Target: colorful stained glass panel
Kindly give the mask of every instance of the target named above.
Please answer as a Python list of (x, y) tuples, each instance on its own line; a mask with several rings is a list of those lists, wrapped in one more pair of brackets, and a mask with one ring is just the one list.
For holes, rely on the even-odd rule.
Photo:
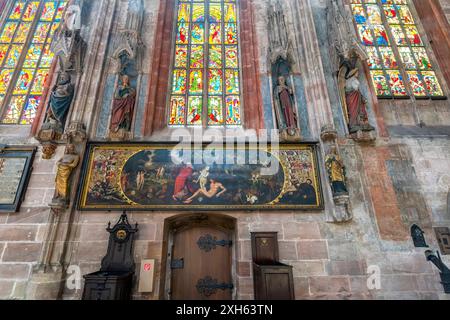
[(33, 21), (35, 17), (39, 4), (39, 2), (30, 2), (27, 6), (23, 14), (22, 19), (24, 21)]
[(365, 24), (367, 21), (365, 13), (362, 5), (352, 5), (352, 9), (355, 20), (357, 24)]
[(54, 57), (54, 53), (50, 50), (50, 45), (46, 45), (44, 48), (44, 50), (41, 58), (40, 67), (44, 68), (48, 68), (50, 67)]
[(399, 47), (399, 52), (403, 63), (406, 69), (411, 70), (412, 70), (416, 69), (416, 65), (410, 49), (409, 47)]
[(410, 44), (414, 46), (420, 46), (422, 45), (422, 41), (417, 29), (415, 26), (405, 26), (405, 30), (407, 38)]
[(431, 96), (443, 96), (443, 92), (438, 80), (437, 79), (435, 72), (431, 71), (425, 71), (423, 72), (422, 72), (425, 84), (428, 91)]
[(16, 32), (13, 42), (16, 43), (25, 43), (26, 40), (31, 27), (31, 23), (29, 22), (22, 22), (19, 26), (17, 31)]
[(46, 39), (48, 32), (51, 26), (51, 24), (47, 22), (41, 22), (37, 25), (32, 42), (35, 43), (44, 43)]
[(383, 6), (384, 10), (384, 12), (388, 23), (391, 24), (399, 24), (400, 22), (400, 18), (399, 20), (398, 15), (396, 9), (394, 5)]
[(18, 24), (17, 22), (7, 22), (4, 27), (4, 28), (0, 37), (0, 42), (4, 43), (8, 43), (11, 42), (11, 41), (14, 36), (14, 34)]
[(378, 96), (389, 96), (390, 92), (389, 87), (384, 74), (382, 71), (371, 71), (372, 79), (376, 92)]
[(192, 43), (199, 44), (203, 44), (204, 42), (204, 24), (202, 23), (194, 23), (192, 26)]
[(26, 5), (24, 1), (16, 1), (9, 17), (9, 19), (13, 20), (17, 20), (21, 18), (22, 16), (23, 11)]
[(432, 69), (432, 65), (429, 58), (425, 48), (420, 47), (416, 47), (412, 49), (415, 57), (420, 69), (423, 70), (427, 70)]
[(177, 45), (175, 48), (175, 67), (178, 68), (186, 68), (187, 66), (187, 57), (188, 47), (184, 45)]
[(210, 97), (208, 100), (208, 124), (211, 125), (222, 125), (223, 123), (223, 111), (222, 98), (216, 97)]
[(26, 96), (21, 95), (19, 96), (13, 96), (9, 105), (5, 116), (2, 121), (2, 123), (7, 124), (17, 124), (20, 118), (23, 106), (25, 104), (26, 100)]
[(170, 104), (171, 108), (170, 115), (170, 119), (169, 121), (170, 125), (184, 125), (185, 123), (186, 102), (184, 97), (172, 96)]
[(190, 5), (185, 3), (181, 3), (180, 5), (179, 3), (178, 16), (178, 22), (189, 22), (190, 20)]
[(36, 116), (37, 111), (40, 103), (41, 96), (29, 96), (27, 104), (23, 112), (20, 120), (20, 124), (25, 125), (27, 125), (32, 124)]
[(382, 67), (382, 63), (381, 59), (380, 59), (376, 48), (374, 47), (367, 47), (368, 60), (367, 60), (369, 68), (372, 69), (381, 69)]
[(222, 54), (222, 46), (218, 46), (214, 45), (212, 46), (210, 46), (209, 55), (210, 55), (209, 64), (209, 68), (222, 68), (223, 62), (222, 64), (223, 59)]
[(394, 96), (407, 96), (407, 94), (403, 78), (399, 71), (387, 70), (387, 74), (388, 74), (391, 91)]
[(366, 25), (358, 25), (357, 27), (360, 38), (363, 44), (367, 46), (372, 46), (374, 43), (374, 39), (371, 32), (370, 28)]
[(172, 92), (175, 94), (185, 94), (186, 92), (186, 70), (182, 70), (176, 69), (173, 73), (173, 81)]
[(222, 88), (223, 80), (223, 74), (221, 69), (210, 69), (209, 72), (209, 93), (215, 95), (222, 94), (223, 92)]
[(193, 45), (191, 48), (191, 65), (190, 63), (191, 68), (203, 68), (204, 62), (204, 50), (202, 45)]
[(376, 5), (367, 5), (366, 7), (368, 19), (369, 23), (373, 25), (377, 25), (382, 24), (381, 12), (380, 11), (379, 7)]
[(397, 69), (398, 67), (396, 59), (392, 50), (391, 47), (380, 47), (379, 49), (382, 57), (383, 63), (385, 68), (390, 69)]
[(43, 92), (44, 88), (48, 75), (49, 70), (47, 69), (39, 69), (36, 73), (36, 74), (31, 92), (31, 94), (40, 94)]
[(189, 93), (192, 94), (202, 94), (203, 90), (203, 70), (201, 69), (193, 69), (190, 71), (189, 82)]
[(19, 77), (16, 86), (14, 90), (14, 94), (27, 94), (30, 88), (32, 83), (34, 70), (30, 69), (24, 69), (20, 72)]
[(179, 44), (188, 44), (189, 40), (189, 35), (188, 33), (189, 27), (188, 25), (184, 23), (180, 23), (179, 25), (178, 23), (177, 34), (177, 38), (176, 43)]
[(221, 44), (222, 42), (222, 29), (221, 24), (213, 23), (210, 24), (209, 37), (209, 43), (212, 44)]
[(10, 48), (8, 56), (5, 62), (4, 67), (9, 68), (15, 68), (16, 64), (17, 65), (22, 49), (23, 46), (21, 45), (12, 45)]
[(237, 44), (237, 31), (236, 24), (232, 23), (228, 23), (226, 24), (225, 25), (225, 44)]
[(56, 10), (58, 7), (58, 2), (56, 1), (49, 1), (51, 2), (46, 2), (41, 16), (41, 20), (44, 21), (52, 21), (54, 17)]
[(226, 93), (229, 94), (239, 94), (239, 74), (237, 70), (226, 70)]
[(6, 91), (11, 80), (13, 74), (13, 70), (9, 69), (4, 69), (0, 70), (0, 93), (2, 94), (6, 93)]
[(202, 115), (203, 101), (202, 97), (194, 96), (190, 96), (189, 99), (188, 105), (187, 124), (191, 126), (201, 125), (202, 123)]
[(226, 123), (229, 125), (241, 125), (241, 118), (240, 111), (241, 109), (240, 100), (239, 96), (227, 96), (226, 99)]
[(408, 71), (407, 73), (409, 82), (414, 95), (414, 96), (419, 97), (426, 97), (427, 94), (422, 81), (422, 77), (416, 72), (412, 71)]
[(238, 50), (237, 46), (227, 46), (225, 47), (226, 63), (226, 67), (229, 68), (238, 68), (239, 64), (238, 63)]

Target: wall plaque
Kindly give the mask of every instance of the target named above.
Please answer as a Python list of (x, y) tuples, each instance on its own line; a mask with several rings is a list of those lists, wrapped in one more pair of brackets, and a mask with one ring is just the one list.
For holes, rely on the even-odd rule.
[(31, 171), (31, 166), (34, 156), (35, 150), (23, 150), (3, 149), (0, 153), (0, 212), (16, 212), (20, 209), (20, 205), (28, 182)]
[(79, 209), (84, 210), (265, 210), (288, 209), (321, 209), (323, 201), (317, 162), (316, 144), (285, 144), (276, 148), (268, 146), (259, 148), (246, 145), (217, 146), (191, 145), (182, 148), (174, 144), (134, 144), (92, 143), (88, 145), (83, 167), (83, 176), (79, 192)]

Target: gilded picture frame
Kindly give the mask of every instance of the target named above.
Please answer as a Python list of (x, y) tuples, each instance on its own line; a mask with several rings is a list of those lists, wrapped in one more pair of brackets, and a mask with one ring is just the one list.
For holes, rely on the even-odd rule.
[(83, 163), (81, 181), (78, 192), (78, 209), (82, 211), (168, 211), (204, 211), (227, 210), (241, 211), (268, 210), (323, 210), (323, 196), (317, 154), (317, 144), (312, 143), (284, 144), (278, 146), (222, 145), (213, 147), (206, 145), (181, 145), (164, 143), (97, 143), (93, 142), (88, 144)]

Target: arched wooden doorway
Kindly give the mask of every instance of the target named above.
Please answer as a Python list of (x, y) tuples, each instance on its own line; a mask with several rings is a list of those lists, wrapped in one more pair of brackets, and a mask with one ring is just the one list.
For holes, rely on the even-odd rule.
[(165, 221), (164, 248), (165, 255), (162, 262), (161, 289), (161, 299), (184, 300), (232, 300), (235, 296), (235, 270), (234, 266), (235, 258), (235, 228), (236, 222), (234, 218), (218, 214), (186, 214), (169, 218)]

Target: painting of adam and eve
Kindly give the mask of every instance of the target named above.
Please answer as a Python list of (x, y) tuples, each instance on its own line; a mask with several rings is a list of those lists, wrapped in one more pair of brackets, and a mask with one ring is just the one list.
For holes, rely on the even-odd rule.
[[(282, 146), (276, 151), (263, 151), (265, 161), (256, 161), (257, 164), (246, 164), (251, 161), (237, 161), (237, 154), (230, 156), (235, 150), (225, 150), (226, 158), (222, 161), (194, 161), (201, 150), (192, 150), (191, 157), (186, 157), (186, 150), (178, 155), (171, 146), (102, 145), (91, 145), (85, 163), (87, 170), (81, 189), (80, 209), (85, 210), (111, 209), (148, 210), (192, 209), (203, 210), (225, 209), (246, 210), (301, 209), (320, 209), (322, 204), (321, 191), (316, 164), (316, 152), (313, 145), (294, 145)], [(245, 154), (249, 152), (245, 147), (240, 152)]]

